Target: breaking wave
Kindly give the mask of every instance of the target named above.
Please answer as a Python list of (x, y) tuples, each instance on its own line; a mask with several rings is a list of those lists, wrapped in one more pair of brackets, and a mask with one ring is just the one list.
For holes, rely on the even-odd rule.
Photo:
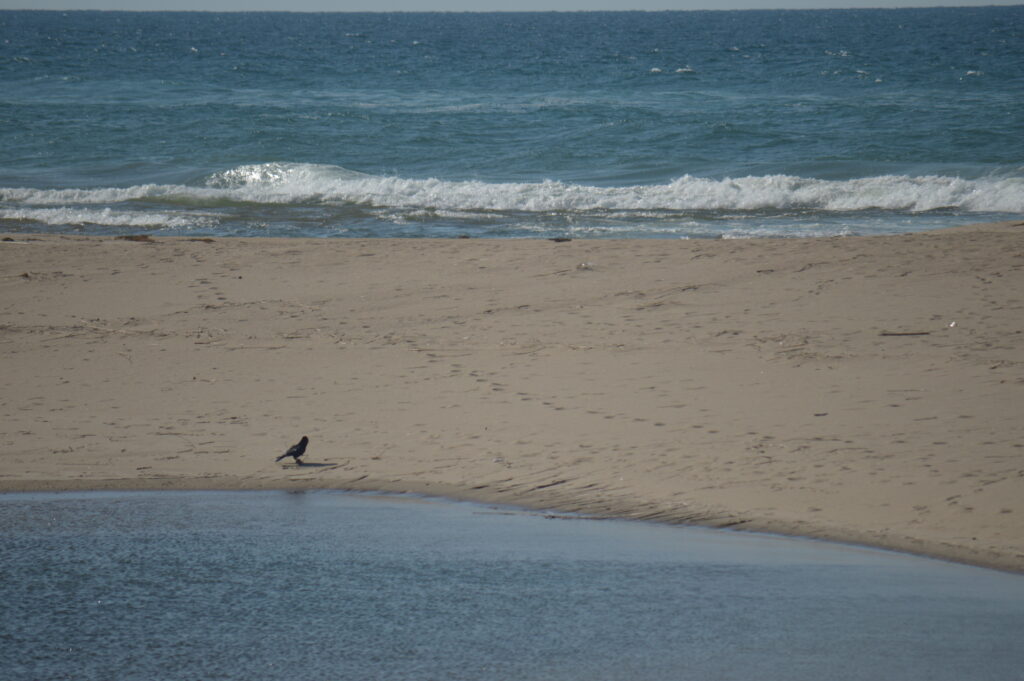
[(567, 212), (618, 211), (735, 211), (806, 210), (834, 212), (873, 210), (916, 212), (951, 209), (969, 212), (1024, 213), (1024, 181), (1023, 177), (966, 179), (956, 177), (891, 175), (845, 180), (827, 180), (780, 175), (717, 179), (684, 176), (666, 184), (602, 187), (553, 181), (509, 183), (406, 178), (370, 175), (328, 165), (274, 163), (242, 166), (207, 177), (201, 186), (148, 184), (123, 188), (75, 189), (0, 189), (3, 202), (27, 205), (109, 204), (144, 201), (156, 201), (200, 205), (223, 202), (281, 204), (346, 204), (378, 208), (425, 209), (439, 211)]
[(243, 165), (207, 176), (192, 184), (151, 184), (103, 188), (0, 188), (0, 226), (20, 230), (67, 228), (86, 231), (139, 228), (170, 233), (202, 231), (224, 235), (381, 236), (428, 236), (463, 229), (480, 236), (535, 236), (559, 230), (579, 235), (644, 236), (836, 235), (850, 233), (871, 233), (928, 229), (971, 220), (970, 214), (984, 214), (983, 220), (1004, 219), (1024, 213), (1024, 176), (971, 178), (893, 175), (831, 181), (783, 174), (714, 179), (686, 175), (667, 183), (620, 186), (597, 186), (550, 180), (535, 182), (494, 182), (371, 175), (329, 165), (286, 163)]

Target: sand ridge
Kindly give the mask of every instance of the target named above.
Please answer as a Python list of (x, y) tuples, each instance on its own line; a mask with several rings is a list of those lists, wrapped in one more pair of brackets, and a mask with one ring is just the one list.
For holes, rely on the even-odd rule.
[[(0, 490), (137, 488), (246, 489), (305, 487), (407, 491), (594, 514), (774, 531), (882, 546), (1024, 572), (1024, 226), (1023, 222), (971, 226), (922, 234), (816, 239), (706, 240), (368, 240), (121, 238), (9, 234), (0, 243)], [(305, 466), (282, 465), (273, 459), (304, 434), (311, 438)]]

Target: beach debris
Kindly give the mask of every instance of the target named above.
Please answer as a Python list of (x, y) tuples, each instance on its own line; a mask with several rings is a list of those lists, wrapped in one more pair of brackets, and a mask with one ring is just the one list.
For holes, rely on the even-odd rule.
[(878, 334), (881, 336), (920, 336), (929, 335), (932, 333), (929, 331), (920, 331), (898, 332), (883, 331)]
[(535, 491), (552, 487), (564, 484), (569, 481), (566, 479), (560, 479), (555, 481), (535, 486), (530, 491)]

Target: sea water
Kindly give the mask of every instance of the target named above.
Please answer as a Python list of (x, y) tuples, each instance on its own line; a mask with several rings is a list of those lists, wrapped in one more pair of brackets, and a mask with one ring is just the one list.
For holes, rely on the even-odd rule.
[(0, 231), (265, 236), (446, 237), (737, 237), (892, 233), (933, 229), (961, 223), (1021, 218), (1024, 202), (1024, 6), (883, 10), (566, 13), (168, 13), (0, 11)]
[(211, 679), (249, 681), (268, 679), (428, 681), (862, 681), (1015, 681), (1024, 678), (1024, 577), (891, 553), (805, 540), (618, 521), (598, 521), (415, 498), (323, 492), (189, 492), (0, 494), (0, 671), (8, 681)]

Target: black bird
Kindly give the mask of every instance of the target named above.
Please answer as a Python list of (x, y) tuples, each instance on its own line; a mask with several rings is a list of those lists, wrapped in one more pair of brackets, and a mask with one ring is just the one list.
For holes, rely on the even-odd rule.
[(309, 441), (307, 436), (303, 436), (299, 442), (291, 447), (283, 454), (277, 457), (274, 461), (280, 461), (285, 458), (290, 456), (294, 458), (296, 464), (301, 464), (300, 458), (305, 454), (305, 451)]

